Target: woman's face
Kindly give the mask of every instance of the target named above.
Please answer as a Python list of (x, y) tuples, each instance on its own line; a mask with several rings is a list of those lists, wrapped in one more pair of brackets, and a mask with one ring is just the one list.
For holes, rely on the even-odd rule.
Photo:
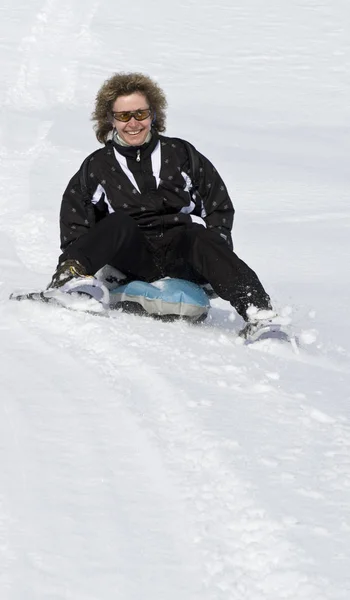
[(147, 136), (151, 129), (152, 121), (152, 115), (151, 113), (144, 119), (140, 121), (136, 120), (133, 115), (128, 122), (123, 122), (115, 118), (114, 113), (127, 113), (130, 111), (143, 111), (150, 109), (149, 102), (144, 94), (136, 92), (129, 95), (123, 96), (119, 96), (115, 101), (112, 107), (113, 117), (113, 125), (122, 140), (128, 144), (137, 146), (142, 145), (145, 141)]

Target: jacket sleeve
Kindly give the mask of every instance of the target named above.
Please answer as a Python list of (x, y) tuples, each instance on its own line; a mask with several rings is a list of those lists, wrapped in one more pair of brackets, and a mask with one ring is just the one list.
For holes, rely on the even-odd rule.
[(79, 171), (72, 177), (63, 195), (60, 213), (60, 230), (61, 250), (63, 251), (73, 242), (88, 232), (88, 230), (96, 223), (96, 212), (92, 203), (93, 189), (96, 190), (98, 182), (95, 176), (91, 172), (89, 175), (89, 193), (92, 197), (87, 200), (84, 196), (81, 184), (81, 179), (80, 175), (82, 166)]
[(87, 206), (84, 201), (80, 185), (79, 171), (73, 177), (70, 181), (63, 195), (60, 213), (60, 230), (61, 250), (63, 251), (74, 241), (83, 235), (88, 231), (90, 226)]
[(201, 202), (201, 216), (205, 221), (208, 229), (214, 230), (225, 239), (231, 248), (233, 247), (231, 233), (235, 211), (226, 187), (221, 177), (213, 165), (206, 157), (199, 153), (200, 163), (200, 181), (198, 191)]

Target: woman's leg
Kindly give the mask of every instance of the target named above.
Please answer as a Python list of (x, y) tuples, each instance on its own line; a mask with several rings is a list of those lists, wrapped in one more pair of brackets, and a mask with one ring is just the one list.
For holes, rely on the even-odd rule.
[(229, 302), (246, 321), (247, 317), (247, 310), (249, 306), (254, 306), (259, 309), (271, 309), (271, 301), (254, 271), (235, 254), (218, 234), (198, 225), (191, 226), (176, 234), (169, 231), (170, 242), (164, 258), (165, 266), (165, 275), (181, 277), (182, 272), (184, 277), (188, 277), (191, 269), (201, 278), (208, 282), (219, 296)]
[(109, 264), (123, 272), (144, 279), (152, 279), (157, 276), (152, 253), (142, 232), (135, 221), (122, 211), (117, 211), (98, 222), (89, 232), (70, 244), (59, 259), (60, 264), (68, 259), (74, 259), (79, 261), (89, 274), (94, 274), (105, 265)]

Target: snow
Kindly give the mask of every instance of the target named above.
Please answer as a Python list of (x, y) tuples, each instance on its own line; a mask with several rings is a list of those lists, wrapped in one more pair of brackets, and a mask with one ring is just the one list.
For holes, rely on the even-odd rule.
[[(4, 0), (1, 7), (0, 158), (1, 169), (0, 274), (1, 383), (0, 426), (0, 600), (108, 600), (112, 598), (166, 600), (348, 600), (350, 592), (350, 411), (349, 240), (350, 68), (349, 3), (345, 0), (272, 0), (200, 1), (135, 0), (128, 6), (101, 0)], [(97, 88), (117, 70), (140, 70), (153, 76), (167, 92), (169, 104), (167, 133), (187, 138), (212, 160), (227, 184), (235, 204), (234, 248), (258, 273), (280, 311), (289, 316), (301, 342), (299, 352), (277, 342), (245, 347), (235, 338), (242, 321), (225, 301), (215, 299), (208, 322), (197, 327), (179, 323), (168, 324), (119, 313), (110, 318), (7, 300), (13, 289), (40, 289), (50, 280), (59, 252), (58, 213), (62, 191), (86, 155), (98, 147), (89, 121)]]

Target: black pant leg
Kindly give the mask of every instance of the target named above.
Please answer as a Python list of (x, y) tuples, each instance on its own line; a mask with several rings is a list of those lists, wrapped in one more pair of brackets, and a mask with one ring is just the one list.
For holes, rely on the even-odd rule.
[(116, 211), (100, 221), (85, 234), (71, 244), (59, 258), (59, 263), (68, 258), (76, 259), (84, 266), (89, 274), (93, 274), (107, 264), (111, 265), (123, 272), (140, 279), (153, 280), (159, 276), (153, 258), (153, 254), (142, 231), (134, 220), (123, 211)]
[(181, 277), (181, 273), (187, 278), (191, 269), (202, 279), (210, 283), (216, 293), (222, 298), (230, 302), (231, 304), (243, 318), (247, 319), (247, 308), (252, 305), (260, 309), (271, 309), (270, 299), (263, 287), (255, 272), (234, 253), (228, 246), (225, 240), (217, 234), (199, 225), (193, 225), (192, 227), (185, 229), (172, 237), (165, 259), (167, 275)]

